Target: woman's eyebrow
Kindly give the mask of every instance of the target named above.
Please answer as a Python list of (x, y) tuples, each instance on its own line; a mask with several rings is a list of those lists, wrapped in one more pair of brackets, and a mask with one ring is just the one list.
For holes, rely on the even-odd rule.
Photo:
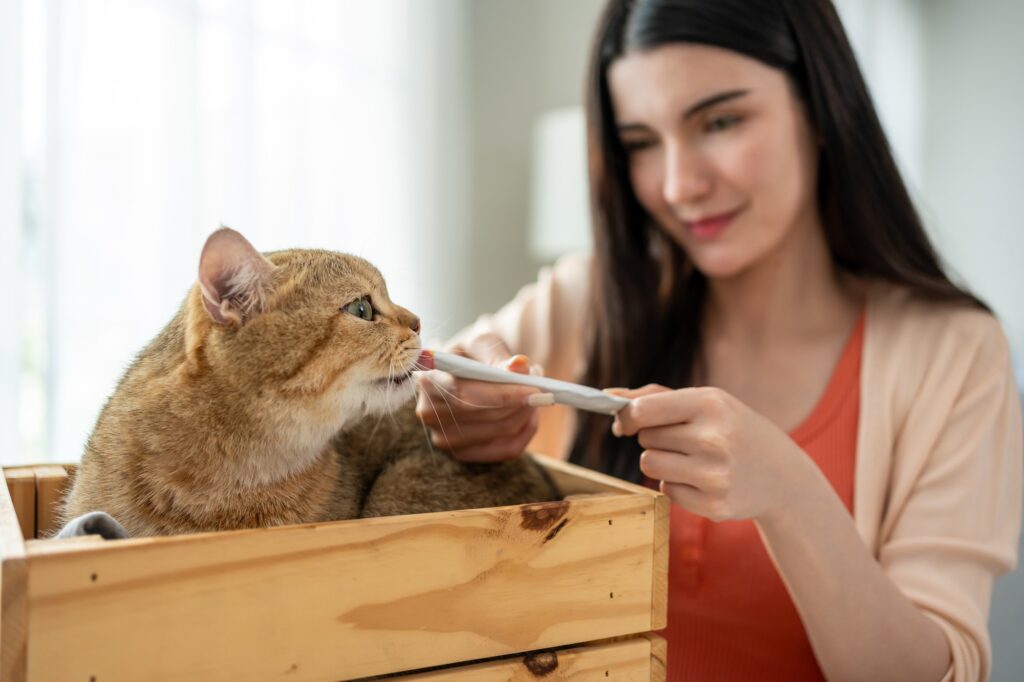
[(723, 92), (713, 95), (701, 100), (687, 109), (683, 116), (684, 121), (689, 118), (702, 110), (703, 110), (726, 101), (732, 100), (749, 94), (750, 90), (744, 89), (742, 90), (735, 90)]
[[(701, 100), (687, 109), (683, 115), (683, 120), (687, 119), (703, 110), (724, 102), (739, 98), (749, 94), (750, 90), (746, 89), (727, 91), (715, 94)], [(620, 134), (638, 131), (645, 132), (649, 131), (649, 127), (642, 123), (633, 123), (627, 122), (617, 125), (617, 129)]]
[(649, 131), (650, 129), (647, 125), (640, 123), (625, 123), (617, 125), (617, 129), (620, 134), (635, 131)]

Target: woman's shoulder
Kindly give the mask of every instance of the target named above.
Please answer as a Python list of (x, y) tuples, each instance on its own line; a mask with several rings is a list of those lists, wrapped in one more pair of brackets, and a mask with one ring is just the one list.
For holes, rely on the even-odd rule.
[(590, 282), (594, 263), (594, 257), (592, 253), (586, 252), (574, 252), (560, 257), (555, 263), (545, 270), (558, 280), (568, 283), (572, 283), (584, 288), (588, 287)]
[(982, 387), (1010, 387), (1014, 381), (1008, 341), (1000, 323), (992, 313), (969, 301), (936, 301), (922, 296), (903, 286), (874, 282), (869, 286), (862, 366), (862, 381), (873, 398), (870, 404), (886, 412), (899, 424), (917, 404), (924, 409), (937, 409), (936, 405), (949, 403)]
[(868, 326), (874, 326), (875, 337), (884, 338), (886, 347), (915, 349), (919, 354), (954, 342), (962, 349), (969, 347), (1008, 357), (1009, 345), (1001, 324), (993, 313), (969, 300), (955, 301), (937, 300), (923, 296), (906, 286), (877, 280), (866, 283)]

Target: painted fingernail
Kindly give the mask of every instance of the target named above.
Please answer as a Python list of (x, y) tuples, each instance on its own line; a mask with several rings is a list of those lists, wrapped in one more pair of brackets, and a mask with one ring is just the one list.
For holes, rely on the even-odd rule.
[(549, 406), (555, 404), (554, 394), (549, 393), (534, 393), (536, 394), (531, 394), (526, 397), (526, 404), (532, 407), (538, 407)]
[(505, 364), (507, 368), (511, 368), (515, 366), (524, 366), (528, 364), (528, 359), (525, 355), (517, 354), (508, 359)]

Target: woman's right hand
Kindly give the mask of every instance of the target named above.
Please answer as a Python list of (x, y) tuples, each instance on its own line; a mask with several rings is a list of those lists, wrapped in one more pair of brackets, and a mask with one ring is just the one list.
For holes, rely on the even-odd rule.
[[(426, 427), (435, 446), (451, 452), (455, 459), (467, 462), (495, 462), (513, 459), (521, 455), (539, 427), (537, 409), (528, 403), (529, 396), (541, 393), (536, 388), (511, 384), (502, 384), (460, 379), (439, 370), (418, 373), (419, 390), (416, 409), (416, 414)], [(530, 375), (531, 367), (527, 358), (521, 355), (512, 356), (504, 342), (497, 335), (485, 334), (475, 338), (466, 344), (452, 347), (449, 351), (516, 372)]]

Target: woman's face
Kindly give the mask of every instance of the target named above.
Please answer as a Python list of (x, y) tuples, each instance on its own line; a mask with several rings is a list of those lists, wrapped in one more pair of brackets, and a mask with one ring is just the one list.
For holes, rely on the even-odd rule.
[(727, 278), (741, 273), (811, 231), (820, 229), (816, 210), (817, 144), (801, 103), (783, 72), (734, 52), (710, 46), (680, 43), (626, 54), (611, 64), (608, 76), (616, 124), (628, 157), (631, 183), (641, 205), (686, 252), (698, 268), (709, 278)]

